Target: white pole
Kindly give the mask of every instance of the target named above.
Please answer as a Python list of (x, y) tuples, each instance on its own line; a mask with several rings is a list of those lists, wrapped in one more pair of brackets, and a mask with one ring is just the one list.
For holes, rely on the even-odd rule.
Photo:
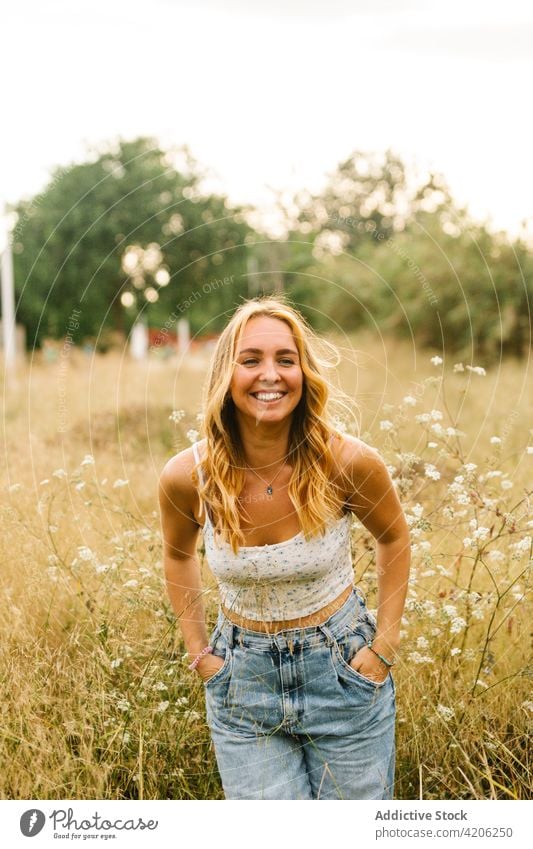
[(147, 328), (143, 321), (141, 320), (136, 321), (131, 331), (130, 342), (130, 354), (134, 360), (141, 361), (146, 359), (148, 348), (148, 333)]
[(7, 374), (14, 374), (16, 360), (15, 339), (15, 314), (14, 291), (14, 279), (10, 235), (6, 224), (5, 236), (6, 242), (2, 255), (1, 266), (1, 296), (2, 318), (2, 344), (4, 356), (4, 367)]
[(185, 318), (180, 318), (177, 323), (178, 350), (179, 354), (185, 354), (189, 348), (190, 340), (190, 336), (189, 321)]

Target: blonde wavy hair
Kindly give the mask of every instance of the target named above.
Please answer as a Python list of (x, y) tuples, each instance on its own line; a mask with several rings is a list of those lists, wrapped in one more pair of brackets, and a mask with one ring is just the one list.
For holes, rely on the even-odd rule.
[[(354, 413), (357, 407), (349, 397), (325, 377), (326, 369), (336, 366), (341, 358), (337, 349), (317, 336), (300, 313), (282, 295), (264, 296), (245, 301), (237, 309), (217, 341), (204, 387), (203, 414), (200, 435), (207, 438), (207, 451), (203, 460), (194, 466), (193, 478), (203, 502), (208, 505), (215, 527), (236, 553), (245, 540), (239, 524), (239, 496), (245, 486), (246, 466), (244, 451), (234, 411), (230, 388), (239, 342), (247, 322), (256, 316), (268, 316), (285, 322), (291, 330), (298, 350), (303, 377), (302, 398), (293, 413), (287, 459), (293, 468), (288, 491), (289, 497), (296, 510), (306, 539), (312, 534), (324, 532), (329, 521), (339, 518), (342, 502), (332, 494), (331, 481), (334, 461), (330, 446), (331, 436), (340, 434), (344, 428), (341, 418), (333, 412), (333, 407)], [(332, 363), (321, 353), (322, 347), (334, 352), (336, 362)], [(205, 481), (202, 487), (196, 470), (199, 464), (202, 469)], [(358, 416), (355, 430), (359, 430)]]

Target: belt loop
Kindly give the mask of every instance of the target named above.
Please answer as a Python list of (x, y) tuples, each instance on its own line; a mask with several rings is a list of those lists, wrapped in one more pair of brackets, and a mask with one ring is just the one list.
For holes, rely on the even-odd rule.
[(318, 625), (318, 627), (326, 637), (326, 642), (328, 647), (330, 647), (334, 644), (335, 640), (330, 630), (327, 626), (322, 624), (323, 625)]

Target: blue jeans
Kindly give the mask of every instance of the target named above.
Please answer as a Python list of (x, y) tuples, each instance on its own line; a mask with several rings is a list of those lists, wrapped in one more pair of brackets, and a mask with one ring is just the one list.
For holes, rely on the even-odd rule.
[(224, 658), (224, 665), (204, 684), (207, 718), (226, 799), (392, 799), (395, 761), (395, 685), (390, 671), (382, 684), (372, 681), (350, 667), (349, 660), (375, 634), (376, 622), (356, 588), (341, 608), (323, 624), (310, 627), (285, 629), (270, 635), (235, 626), (220, 610), (215, 628), (210, 637), (214, 655)]

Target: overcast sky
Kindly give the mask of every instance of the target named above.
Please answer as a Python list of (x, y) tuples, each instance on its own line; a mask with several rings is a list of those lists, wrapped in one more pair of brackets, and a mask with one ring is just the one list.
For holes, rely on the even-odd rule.
[(325, 175), (354, 150), (381, 151), (390, 148), (421, 168), (433, 167), (445, 174), (455, 196), (478, 217), (489, 217), (494, 226), (517, 232), (521, 220), (533, 217), (531, 85), (533, 74), (533, 10), (527, 2), (380, 0), (220, 0), (89, 0), (17, 0), (6, 15), (0, 60), (5, 103), (0, 182), (3, 198), (12, 202), (42, 189), (52, 166), (84, 158), (85, 143), (96, 143), (119, 136), (156, 135), (165, 143), (187, 144), (198, 161), (212, 170), (214, 183), (235, 200), (268, 207), (272, 197), (269, 187), (319, 189)]

